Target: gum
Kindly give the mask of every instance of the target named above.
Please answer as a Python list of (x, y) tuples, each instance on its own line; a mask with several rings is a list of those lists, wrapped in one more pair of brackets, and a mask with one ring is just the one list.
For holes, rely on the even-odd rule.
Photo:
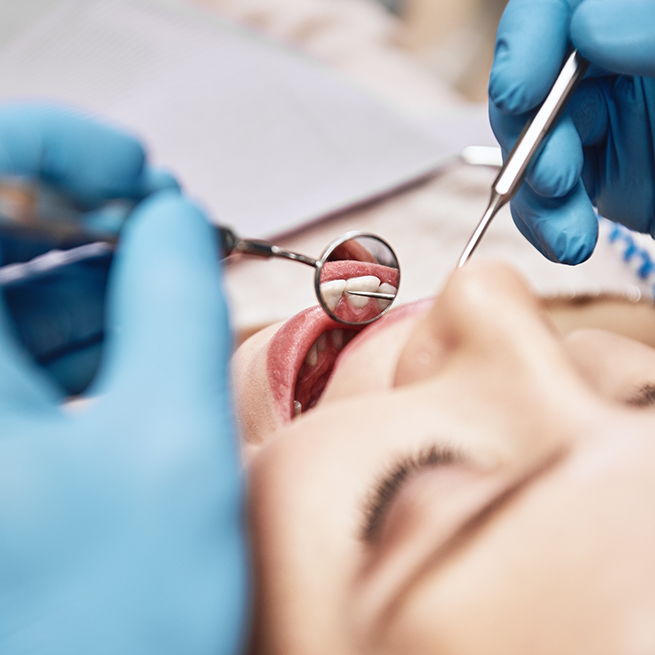
[(355, 262), (351, 260), (340, 260), (332, 262), (326, 262), (322, 268), (320, 280), (321, 283), (339, 279), (349, 279), (353, 277), (360, 277), (369, 275), (373, 275), (379, 279), (382, 283), (386, 283), (398, 288), (399, 278), (399, 270), (379, 264), (363, 262)]

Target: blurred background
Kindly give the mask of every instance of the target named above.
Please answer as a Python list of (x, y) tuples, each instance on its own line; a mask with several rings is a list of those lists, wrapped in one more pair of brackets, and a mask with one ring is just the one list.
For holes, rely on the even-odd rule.
[(493, 58), (495, 32), (507, 0), (381, 0), (390, 11), (399, 16), (404, 27), (406, 44), (422, 61), (427, 68), (458, 91), (468, 100), (481, 102), (486, 100), (488, 78)]

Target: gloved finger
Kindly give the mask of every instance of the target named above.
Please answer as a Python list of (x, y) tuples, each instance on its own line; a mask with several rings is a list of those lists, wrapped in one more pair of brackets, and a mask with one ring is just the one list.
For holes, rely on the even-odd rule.
[[(584, 160), (581, 142), (573, 122), (566, 113), (545, 140), (540, 153), (528, 170), (526, 180), (538, 194), (550, 197), (563, 197), (571, 191), (579, 179), (582, 172)], [(502, 148), (504, 158), (514, 145), (527, 123), (531, 120), (532, 114), (528, 113), (515, 116), (502, 111), (490, 100), (489, 108), (490, 122)]]
[(143, 171), (140, 182), (140, 187), (138, 192), (140, 197), (144, 198), (159, 191), (168, 190), (180, 190), (180, 184), (171, 172), (163, 168), (153, 166), (146, 164)]
[(137, 200), (163, 190), (171, 190), (180, 191), (179, 183), (169, 171), (161, 168), (145, 165), (134, 200), (108, 203), (98, 208), (80, 214), (80, 220), (89, 236), (97, 235), (100, 240), (107, 234), (117, 236), (125, 221), (133, 209)]
[(655, 226), (655, 190), (652, 173), (655, 168), (655, 138), (652, 133), (655, 122), (655, 106), (651, 100), (655, 95), (655, 79), (622, 75), (617, 77), (599, 79), (593, 88), (600, 98), (594, 102), (602, 107), (603, 117), (595, 127), (595, 133), (587, 138), (593, 146), (586, 148), (586, 158), (583, 179), (589, 195), (602, 215), (637, 231), (652, 234)]
[(0, 175), (13, 175), (32, 177), (52, 185), (81, 204), (92, 207), (114, 198), (142, 198), (145, 192), (162, 180), (159, 174), (145, 166), (145, 152), (139, 141), (130, 135), (100, 123), (86, 116), (59, 107), (28, 103), (16, 103), (2, 106), (0, 110)]
[(571, 39), (582, 55), (595, 64), (617, 73), (651, 77), (655, 76), (655, 39), (652, 34), (655, 23), (655, 3), (651, 0), (584, 0), (574, 12), (571, 21)]
[(583, 146), (590, 146), (599, 144), (605, 140), (609, 125), (609, 119), (608, 106), (604, 89), (606, 81), (597, 79), (584, 79), (569, 102), (568, 110), (577, 131)]
[[(105, 342), (107, 371), (101, 370), (100, 387), (112, 393), (142, 395), (158, 398), (162, 408), (173, 407), (185, 402), (201, 406), (208, 395), (229, 396), (227, 389), (227, 368), (231, 350), (231, 340), (226, 306), (221, 286), (221, 277), (215, 231), (199, 208), (175, 192), (167, 191), (152, 196), (137, 207), (125, 229), (123, 239), (115, 256), (108, 289), (107, 329)], [(213, 405), (217, 410), (221, 400), (214, 399)]]
[(595, 247), (598, 236), (598, 221), (581, 181), (579, 181), (571, 192), (562, 198), (545, 198), (536, 194), (529, 186), (523, 185), (511, 203), (512, 216), (519, 230), (542, 254), (552, 261), (573, 265), (581, 263), (590, 257)]
[(490, 76), (489, 91), (490, 98), (502, 111), (514, 114), (520, 114), (532, 109), (542, 102), (555, 80), (562, 66), (569, 44), (570, 5), (575, 5), (580, 0), (510, 0), (501, 19), (497, 33), (494, 60)]

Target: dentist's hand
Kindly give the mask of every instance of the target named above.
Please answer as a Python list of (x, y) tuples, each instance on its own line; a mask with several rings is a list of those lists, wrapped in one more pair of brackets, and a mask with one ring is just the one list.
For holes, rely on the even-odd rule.
[[(143, 147), (134, 137), (67, 109), (35, 103), (13, 103), (0, 106), (0, 180), (17, 177), (44, 184), (75, 202), (80, 209), (80, 221), (89, 225), (106, 227), (108, 214), (101, 206), (109, 200), (124, 199), (135, 202), (163, 189), (179, 189), (176, 181), (169, 173), (148, 164)], [(99, 358), (104, 316), (104, 298), (109, 256), (103, 260), (67, 267), (66, 271), (14, 285), (7, 292), (7, 298), (16, 321), (15, 330), (33, 356), (49, 373), (65, 393), (72, 394), (81, 392), (93, 377)], [(3, 264), (29, 260), (51, 248), (47, 240), (17, 238), (5, 233), (1, 238)]]
[(655, 233), (655, 0), (510, 0), (499, 26), (495, 58), (490, 80), (490, 117), (494, 131), (505, 153), (510, 150), (535, 107), (545, 98), (557, 75), (571, 44), (593, 64), (590, 71), (574, 96), (565, 115), (551, 135), (539, 159), (512, 203), (514, 221), (523, 235), (549, 259), (569, 264), (577, 264), (587, 259), (595, 248), (598, 230), (592, 202), (602, 215), (638, 231)]
[(4, 306), (0, 307), (0, 650), (5, 655), (22, 653), (75, 655), (92, 653), (209, 655), (238, 653), (242, 644), (247, 600), (246, 556), (243, 531), (243, 496), (231, 413), (228, 369), (231, 341), (213, 232), (202, 213), (175, 191), (156, 194), (136, 209), (114, 262), (109, 282), (107, 340), (101, 373), (94, 384), (95, 401), (74, 411), (61, 409), (42, 371), (29, 365), (7, 330)]

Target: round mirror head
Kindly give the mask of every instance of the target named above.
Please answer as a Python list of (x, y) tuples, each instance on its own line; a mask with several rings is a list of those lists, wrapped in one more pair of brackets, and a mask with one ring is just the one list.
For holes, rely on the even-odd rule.
[(388, 311), (398, 292), (400, 277), (400, 270), (397, 258), (391, 246), (381, 238), (371, 234), (353, 232), (344, 235), (329, 245), (317, 263), (315, 282), (317, 297), (323, 309), (334, 319), (346, 325), (361, 325), (373, 322)]

